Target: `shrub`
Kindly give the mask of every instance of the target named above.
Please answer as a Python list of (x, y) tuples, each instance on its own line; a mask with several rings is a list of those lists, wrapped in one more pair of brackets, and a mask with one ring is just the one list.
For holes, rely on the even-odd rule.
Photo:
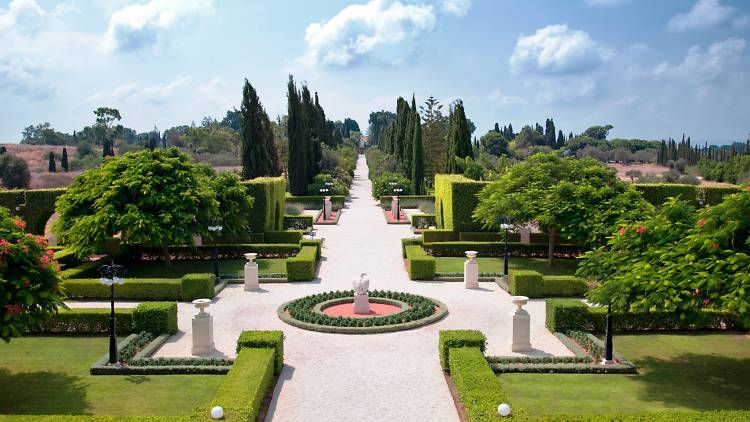
[(284, 216), (284, 230), (306, 230), (313, 227), (313, 215), (288, 215), (290, 214)]
[(467, 242), (471, 241), (488, 242), (499, 242), (504, 240), (504, 235), (500, 233), (492, 232), (460, 232), (458, 240), (460, 241)]
[(258, 416), (261, 406), (273, 381), (273, 350), (264, 348), (260, 349), (241, 349), (231, 368), (220, 386), (211, 406), (222, 406), (224, 410), (224, 420), (233, 421), (255, 421)]
[(406, 247), (412, 245), (420, 245), (420, 247), (423, 243), (421, 239), (419, 238), (402, 238), (401, 241), (402, 258), (406, 259)]
[(23, 158), (6, 153), (0, 156), (0, 179), (6, 188), (11, 189), (28, 188), (31, 178), (31, 176), (27, 162)]
[(300, 246), (314, 246), (316, 249), (316, 259), (318, 260), (321, 258), (322, 254), (322, 240), (320, 239), (305, 239), (300, 242)]
[[(71, 309), (61, 309), (55, 314), (50, 315), (43, 320), (29, 328), (30, 333), (52, 333), (75, 334), (96, 334), (107, 333), (109, 329), (110, 308), (73, 308)], [(129, 334), (134, 332), (133, 315), (135, 309), (127, 308), (115, 308), (116, 324), (116, 329), (119, 334)]]
[(482, 224), (474, 221), (472, 215), (479, 202), (477, 195), (487, 184), (487, 182), (480, 182), (469, 179), (461, 175), (445, 175), (441, 174), (435, 176), (435, 204), (438, 227), (459, 232), (474, 232), (483, 231)]
[(588, 285), (586, 280), (572, 276), (543, 276), (544, 286), (544, 297), (558, 297), (569, 296), (582, 297), (588, 289)]
[[(314, 195), (308, 195), (304, 196), (287, 196), (286, 199), (287, 203), (293, 203), (305, 209), (322, 209), (324, 200), (324, 196)], [(344, 196), (331, 196), (332, 208), (334, 210), (339, 210), (344, 206), (346, 197)]]
[(134, 332), (138, 332), (145, 331), (154, 334), (175, 334), (177, 331), (177, 304), (174, 302), (146, 302), (138, 305), (133, 312), (133, 322)]
[[(149, 279), (127, 278), (124, 284), (115, 286), (114, 290), (115, 298), (119, 300), (182, 300), (182, 280), (178, 279)], [(68, 298), (79, 299), (110, 299), (110, 287), (103, 284), (97, 279), (67, 279), (62, 284), (64, 291)]]
[(407, 268), (410, 280), (430, 280), (435, 277), (436, 263), (435, 259), (432, 257), (427, 255), (422, 247), (418, 245), (405, 245), (405, 251), (407, 262)]
[(281, 230), (283, 223), (283, 218), (285, 210), (285, 202), (286, 180), (282, 177), (262, 177), (242, 182), (246, 188), (249, 196), (254, 198), (251, 211), (250, 231), (256, 233), (261, 232)]
[[(176, 246), (170, 247), (170, 253), (172, 256), (173, 260), (189, 260), (212, 259), (215, 247), (220, 258), (224, 259), (229, 258), (244, 258), (244, 254), (250, 252), (257, 253), (259, 258), (284, 258), (295, 255), (299, 252), (300, 247), (298, 243), (289, 244), (253, 243), (251, 244), (225, 244), (194, 246)], [(142, 247), (133, 253), (133, 257), (139, 260), (156, 260), (161, 259), (161, 248)]]
[(510, 272), (508, 280), (508, 290), (510, 294), (520, 296), (526, 296), (530, 298), (539, 298), (544, 296), (544, 281), (541, 273), (530, 270), (514, 270)]
[(675, 184), (659, 183), (657, 184), (635, 184), (635, 188), (640, 192), (647, 201), (656, 206), (660, 206), (670, 197), (674, 197), (691, 202), (694, 206), (698, 205), (699, 198), (703, 195), (704, 205), (715, 205), (721, 202), (725, 196), (738, 192), (738, 187), (708, 187), (683, 184)]
[[(320, 193), (320, 189), (325, 188), (329, 189), (328, 194), (340, 196), (345, 196), (349, 194), (348, 186), (341, 181), (335, 178), (331, 174), (325, 173), (320, 173), (313, 178), (313, 182), (307, 186), (307, 192), (316, 194)], [(326, 183), (330, 183), (327, 187)]]
[(272, 244), (298, 244), (302, 240), (303, 234), (303, 230), (290, 230), (288, 231), (275, 231), (265, 232), (265, 242)]
[(77, 266), (81, 264), (81, 262), (78, 258), (73, 250), (67, 249), (62, 249), (64, 250), (59, 250), (54, 253), (54, 259), (63, 267), (70, 267)]
[(238, 338), (237, 343), (237, 349), (238, 354), (243, 348), (267, 348), (274, 349), (275, 353), (274, 362), (274, 374), (280, 374), (283, 367), (284, 355), (284, 350), (283, 345), (284, 335), (282, 331), (275, 330), (271, 331), (265, 331), (258, 330), (254, 331), (243, 331)]
[[(401, 208), (420, 208), (426, 204), (433, 204), (433, 214), (434, 212), (434, 196), (422, 195), (399, 195), (399, 203)], [(390, 211), (392, 199), (392, 191), (390, 193), (379, 198), (381, 208)]]
[(424, 243), (447, 242), (456, 241), (458, 237), (458, 233), (451, 230), (439, 229), (428, 229), (422, 231), (422, 238)]
[[(464, 252), (468, 250), (473, 250), (478, 252), (480, 256), (504, 256), (504, 243), (500, 242), (436, 242), (432, 243), (424, 242), (424, 250), (429, 254), (436, 257), (452, 257), (465, 256)], [(509, 255), (515, 257), (547, 257), (548, 253), (548, 244), (530, 244), (511, 242), (509, 244)], [(577, 257), (583, 252), (583, 248), (576, 245), (559, 245), (554, 252), (555, 257)]]
[(398, 173), (385, 172), (372, 180), (372, 194), (375, 199), (378, 199), (383, 196), (394, 194), (393, 188), (390, 183), (395, 182), (399, 188), (404, 189), (400, 194), (407, 195), (413, 195), (414, 193), (413, 186), (410, 180)]
[(449, 349), (463, 347), (475, 347), (479, 348), (481, 352), (484, 352), (486, 345), (486, 338), (484, 334), (477, 330), (441, 330), (439, 333), (439, 354), (441, 366), (444, 371), (449, 371), (449, 365), (448, 359), (449, 355)]
[(315, 277), (316, 263), (316, 259), (318, 252), (318, 248), (314, 246), (303, 246), (300, 251), (296, 256), (288, 258), (286, 263), (287, 271), (287, 277), (288, 281), (312, 281)]
[(215, 295), (215, 283), (216, 285), (215, 275), (211, 273), (204, 273), (200, 274), (187, 274), (182, 277), (181, 282), (181, 300), (186, 301), (190, 301), (203, 298), (212, 299)]
[(413, 214), (411, 221), (413, 227), (420, 229), (426, 229), (429, 227), (435, 227), (436, 223), (435, 214)]

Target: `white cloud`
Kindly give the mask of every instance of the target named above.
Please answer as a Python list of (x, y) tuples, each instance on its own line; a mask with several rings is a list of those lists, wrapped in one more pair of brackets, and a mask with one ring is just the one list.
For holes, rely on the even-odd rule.
[(533, 71), (545, 74), (562, 74), (587, 72), (598, 67), (614, 54), (611, 50), (600, 45), (596, 42), (584, 31), (571, 29), (565, 24), (560, 25), (551, 25), (537, 30), (535, 34), (528, 36), (520, 35), (510, 59), (511, 70), (515, 72), (528, 71)]
[(12, 27), (15, 26), (19, 18), (26, 13), (35, 14), (41, 17), (45, 13), (35, 0), (11, 0), (7, 10), (0, 9), (0, 30), (7, 30)]
[(526, 99), (522, 97), (510, 95), (506, 95), (499, 86), (490, 92), (487, 98), (489, 102), (493, 104), (505, 106), (518, 105), (523, 105), (527, 103)]
[(368, 58), (379, 48), (395, 45), (405, 40), (414, 39), (423, 34), (432, 31), (436, 22), (436, 14), (433, 5), (415, 4), (404, 4), (398, 1), (392, 2), (385, 0), (372, 0), (366, 4), (349, 5), (329, 20), (310, 24), (306, 29), (305, 40), (308, 48), (301, 60), (304, 64), (313, 66), (319, 64), (343, 67)]
[(724, 6), (720, 4), (720, 0), (698, 0), (689, 12), (678, 14), (671, 18), (667, 25), (668, 30), (675, 32), (679, 32), (691, 30), (698, 30), (718, 27), (732, 21), (733, 26), (744, 26), (748, 20), (748, 16), (744, 15), (736, 17), (735, 9), (730, 6)]
[(452, 14), (460, 17), (465, 16), (468, 12), (471, 6), (471, 0), (442, 0), (441, 4), (442, 10), (446, 13)]
[(711, 44), (705, 52), (698, 45), (690, 48), (684, 60), (680, 63), (672, 65), (667, 62), (662, 62), (655, 67), (653, 74), (657, 77), (678, 78), (698, 82), (704, 82), (714, 80), (721, 76), (733, 73), (734, 68), (741, 58), (746, 46), (746, 41), (741, 38), (733, 37), (726, 40)]
[(165, 103), (171, 100), (174, 95), (180, 93), (184, 92), (187, 88), (192, 86), (192, 78), (188, 76), (178, 76), (175, 80), (162, 85), (158, 84), (154, 84), (143, 86), (137, 83), (133, 82), (128, 83), (109, 90), (102, 91), (88, 97), (87, 100), (93, 103), (98, 103), (121, 104), (125, 102), (140, 102), (144, 101), (156, 105)]
[(113, 13), (110, 19), (109, 25), (102, 44), (108, 51), (119, 52), (125, 52), (137, 50), (142, 48), (155, 46), (159, 40), (160, 33), (165, 30), (177, 25), (183, 25), (195, 18), (213, 13), (214, 0), (152, 0), (145, 3), (129, 5)]

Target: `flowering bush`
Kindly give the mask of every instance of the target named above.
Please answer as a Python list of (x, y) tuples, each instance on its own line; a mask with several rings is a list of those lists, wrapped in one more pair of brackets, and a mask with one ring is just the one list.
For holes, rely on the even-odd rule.
[(602, 284), (587, 294), (592, 302), (602, 304), (611, 303), (616, 310), (635, 312), (676, 312), (684, 319), (694, 317), (703, 309), (733, 311), (744, 324), (750, 324), (750, 263), (750, 192), (746, 189), (736, 194), (727, 196), (722, 203), (696, 211), (688, 202), (670, 198), (657, 215), (642, 222), (620, 228), (619, 232), (609, 238), (607, 245), (586, 253), (578, 269), (578, 275), (598, 280)]
[(25, 223), (22, 219), (12, 217), (6, 208), (0, 207), (0, 338), (6, 341), (24, 334), (28, 326), (35, 323), (62, 305), (63, 294), (60, 288), (60, 272), (58, 264), (53, 258), (53, 251), (48, 249), (46, 239), (41, 236), (36, 236), (24, 232)]

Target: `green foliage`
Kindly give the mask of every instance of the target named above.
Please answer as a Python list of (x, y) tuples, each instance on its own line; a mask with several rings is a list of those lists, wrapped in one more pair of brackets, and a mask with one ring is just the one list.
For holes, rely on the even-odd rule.
[(520, 296), (526, 296), (530, 298), (540, 298), (544, 296), (545, 288), (545, 284), (542, 276), (543, 275), (535, 271), (527, 270), (515, 270), (510, 272), (508, 279), (508, 290), (510, 294)]
[[(190, 301), (200, 298), (214, 298), (214, 287), (215, 283), (213, 274), (207, 273), (205, 274), (187, 274), (180, 279), (176, 278), (126, 278), (126, 282), (122, 285), (115, 286), (115, 298), (119, 300), (175, 300)], [(62, 284), (65, 294), (69, 298), (92, 300), (97, 299), (110, 299), (110, 287), (103, 284), (97, 279), (82, 279), (66, 279)]]
[(265, 331), (256, 330), (252, 331), (243, 331), (238, 338), (237, 343), (237, 353), (240, 353), (242, 349), (266, 348), (274, 350), (274, 374), (279, 375), (283, 369), (284, 353), (284, 349), (283, 345), (284, 335), (282, 331)]
[(483, 353), (485, 349), (487, 340), (485, 335), (481, 332), (477, 330), (441, 330), (439, 333), (439, 354), (441, 366), (445, 372), (449, 370), (449, 349), (466, 347), (477, 348)]
[[(427, 204), (434, 204), (435, 196), (423, 195), (399, 195), (400, 208), (419, 208)], [(391, 208), (393, 194), (388, 194), (380, 197), (380, 207), (387, 210)]]
[(249, 195), (253, 198), (252, 208), (250, 212), (250, 231), (254, 233), (282, 230), (285, 207), (285, 200), (286, 182), (283, 177), (263, 177), (241, 182), (245, 186)]
[(287, 130), (289, 142), (288, 165), (287, 164), (289, 179), (289, 190), (294, 195), (305, 195), (308, 182), (308, 163), (314, 157), (308, 157), (310, 148), (309, 129), (305, 121), (305, 115), (299, 93), (291, 74), (289, 77), (287, 99), (288, 97), (288, 113)]
[[(325, 196), (329, 195), (346, 196), (349, 192), (348, 186), (344, 184), (341, 180), (335, 179), (330, 173), (320, 173), (313, 178), (313, 182), (307, 186), (307, 192), (312, 194)], [(328, 193), (324, 194), (320, 191), (322, 188), (328, 189)], [(331, 185), (326, 185), (327, 182)]]
[[(73, 308), (71, 309), (61, 309), (56, 313), (49, 315), (37, 323), (29, 327), (29, 332), (34, 333), (47, 333), (76, 334), (80, 335), (87, 334), (100, 334), (109, 332), (109, 325), (110, 309), (106, 308)], [(130, 308), (115, 308), (116, 322), (116, 329), (119, 334), (129, 334), (134, 332), (133, 326), (133, 317), (134, 309)]]
[(14, 337), (21, 337), (28, 327), (38, 322), (54, 312), (63, 305), (63, 293), (60, 288), (60, 269), (53, 257), (53, 251), (47, 249), (47, 241), (42, 237), (24, 233), (25, 223), (19, 218), (12, 218), (7, 209), (0, 207), (0, 339), (8, 342)]
[(287, 277), (288, 281), (311, 281), (315, 279), (317, 248), (313, 246), (302, 246), (299, 253), (295, 256), (287, 259)]
[(435, 175), (435, 199), (436, 217), (439, 228), (460, 232), (475, 232), (482, 231), (482, 224), (475, 222), (472, 216), (479, 202), (478, 195), (487, 184), (487, 182), (479, 182), (471, 180), (461, 175)]
[(609, 131), (614, 127), (611, 125), (606, 125), (604, 126), (593, 126), (586, 129), (582, 135), (583, 136), (592, 138), (598, 140), (605, 140)]
[(661, 184), (634, 184), (635, 188), (643, 195), (644, 199), (653, 205), (659, 207), (671, 197), (675, 197), (691, 203), (695, 206), (700, 206), (699, 201), (703, 198), (703, 205), (715, 205), (721, 202), (724, 197), (737, 192), (740, 189), (736, 187), (725, 187), (711, 186), (707, 187), (681, 184), (672, 184), (665, 183)]
[(273, 360), (274, 354), (273, 349), (259, 348), (240, 349), (230, 370), (224, 379), (210, 407), (221, 406), (224, 410), (224, 421), (248, 422), (255, 421), (268, 391), (272, 387), (273, 377)]
[(373, 198), (377, 199), (387, 195), (394, 195), (393, 188), (390, 183), (395, 182), (397, 187), (404, 190), (399, 194), (408, 195), (414, 195), (413, 185), (407, 178), (400, 174), (396, 173), (385, 172), (372, 181), (372, 192)]
[(81, 257), (94, 254), (105, 240), (118, 232), (125, 243), (140, 243), (165, 247), (172, 244), (191, 244), (193, 234), (205, 232), (209, 219), (218, 214), (218, 203), (206, 176), (206, 171), (193, 164), (188, 156), (174, 148), (148, 150), (108, 159), (100, 168), (89, 170), (78, 176), (68, 190), (57, 200), (57, 210), (60, 216), (54, 227), (60, 241), (66, 244)]
[(242, 164), (242, 179), (250, 179), (267, 176), (277, 176), (279, 172), (274, 135), (270, 121), (266, 112), (263, 108), (258, 97), (257, 93), (246, 78), (243, 90), (243, 97), (240, 112), (240, 129)]
[(314, 246), (316, 249), (316, 259), (320, 260), (322, 253), (322, 240), (320, 239), (304, 239), (300, 242), (300, 246)]
[(429, 227), (435, 227), (437, 223), (436, 222), (436, 216), (433, 214), (412, 214), (412, 227), (420, 229), (426, 229)]
[(145, 331), (156, 335), (163, 334), (174, 334), (178, 331), (177, 324), (177, 303), (173, 302), (146, 302), (138, 305), (133, 312), (133, 318), (134, 332), (140, 332)]
[(450, 121), (446, 142), (448, 146), (447, 169), (447, 173), (463, 173), (463, 168), (456, 159), (463, 159), (467, 157), (473, 157), (473, 153), (471, 141), (471, 134), (465, 113), (462, 100), (457, 100), (451, 111), (449, 119)]
[(28, 165), (23, 158), (8, 153), (0, 155), (0, 180), (5, 188), (12, 189), (23, 189), (28, 188), (31, 178), (31, 176)]
[(544, 286), (544, 297), (582, 297), (587, 292), (589, 287), (587, 282), (585, 280), (572, 276), (543, 276)]
[(55, 211), (55, 202), (57, 198), (65, 192), (65, 189), (42, 189), (25, 191), (19, 190), (8, 190), (0, 191), (0, 206), (8, 208), (10, 210), (15, 210), (16, 202), (16, 198), (20, 195), (24, 200), (24, 204), (19, 211), (13, 213), (19, 216), (26, 222), (28, 231), (35, 234), (44, 234), (46, 223)]
[(508, 154), (508, 140), (501, 133), (491, 130), (484, 135), (480, 138), (480, 143), (486, 152), (495, 156), (506, 155)]
[(290, 230), (286, 231), (273, 231), (265, 232), (264, 238), (266, 243), (275, 244), (298, 244), (302, 240), (303, 234), (303, 230)]
[(284, 215), (284, 230), (306, 230), (313, 227), (313, 216), (309, 215)]
[(750, 182), (750, 155), (738, 155), (726, 161), (717, 161), (705, 159), (698, 162), (698, 167), (701, 175), (708, 180), (713, 180), (721, 182), (738, 183), (745, 183)]
[(181, 288), (180, 299), (183, 301), (191, 301), (204, 298), (210, 299), (215, 296), (215, 275), (211, 273), (204, 273), (200, 274), (186, 274), (180, 281)]
[(450, 230), (440, 229), (427, 229), (422, 231), (422, 238), (424, 243), (443, 242), (447, 242), (456, 241), (458, 238), (458, 233), (454, 231)]
[[(324, 200), (324, 196), (308, 195), (304, 196), (286, 196), (286, 202), (292, 204), (298, 204), (304, 207), (304, 209), (322, 209)], [(332, 210), (338, 210), (343, 208), (346, 198), (343, 196), (331, 196)]]
[(411, 280), (432, 280), (435, 276), (435, 271), (436, 263), (434, 258), (426, 254), (421, 245), (408, 245), (404, 247), (407, 263), (407, 271)]
[(457, 240), (464, 242), (500, 242), (504, 240), (504, 236), (500, 233), (488, 232), (460, 232)]
[(546, 327), (552, 332), (568, 332), (574, 330), (586, 330), (591, 327), (590, 320), (591, 322), (589, 307), (584, 303), (575, 299), (550, 299), (546, 301)]
[(248, 195), (248, 190), (246, 186), (242, 184), (236, 174), (227, 172), (223, 172), (218, 174), (210, 180), (211, 186), (216, 195), (216, 198), (219, 204), (218, 213), (223, 227), (221, 234), (225, 236), (241, 236), (249, 231), (253, 220), (254, 216), (251, 210), (254, 202), (254, 198)]
[[(477, 251), (481, 257), (496, 257), (504, 255), (504, 242), (464, 241), (451, 241), (447, 242), (440, 242), (424, 243), (424, 249), (431, 255), (437, 257), (451, 257), (465, 256), (464, 251), (471, 250)], [(548, 257), (549, 248), (547, 244), (529, 243), (509, 242), (509, 254), (513, 257)], [(560, 258), (567, 258), (576, 257), (583, 253), (584, 249), (577, 245), (564, 244), (555, 247), (554, 256)]]
[(675, 313), (688, 320), (706, 310), (723, 310), (735, 313), (746, 324), (750, 324), (750, 300), (746, 293), (750, 279), (750, 187), (728, 197), (720, 204), (702, 209), (696, 214), (689, 204), (673, 198), (666, 202), (655, 217), (648, 217), (635, 224), (623, 226), (611, 237), (606, 245), (585, 254), (577, 275), (600, 280), (602, 284), (589, 292), (588, 297), (594, 303), (604, 304), (611, 303), (616, 310), (638, 313), (655, 312)]

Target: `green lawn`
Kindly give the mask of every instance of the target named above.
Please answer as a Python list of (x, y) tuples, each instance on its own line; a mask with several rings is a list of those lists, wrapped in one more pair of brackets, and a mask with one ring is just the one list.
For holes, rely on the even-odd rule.
[[(171, 268), (165, 266), (164, 262), (152, 262), (139, 264), (128, 271), (128, 277), (145, 278), (179, 278), (188, 273), (213, 273), (213, 260), (185, 260), (183, 261), (175, 261)], [(223, 259), (219, 261), (219, 269), (221, 275), (234, 275), (242, 278), (244, 265), (248, 261), (243, 258), (239, 259)], [(286, 259), (257, 259), (260, 275), (275, 273), (286, 273)]]
[[(574, 275), (578, 262), (576, 259), (556, 259), (552, 268), (548, 268), (546, 258), (511, 258), (509, 260), (509, 270), (520, 269), (534, 270), (546, 275)], [(466, 261), (466, 257), (436, 257), (436, 272), (443, 273), (463, 273), (464, 262)], [(489, 257), (478, 257), (479, 267), (480, 273), (503, 273), (503, 258)]]
[(639, 375), (514, 374), (499, 375), (499, 379), (512, 401), (534, 415), (561, 413), (647, 412), (668, 410), (695, 411), (718, 409), (750, 409), (750, 337), (744, 334), (728, 333), (724, 334), (689, 334), (623, 335), (614, 337), (614, 349), (639, 366)]
[(223, 376), (217, 375), (93, 376), (88, 374), (89, 366), (107, 352), (108, 340), (104, 337), (30, 337), (11, 340), (9, 344), (0, 342), (0, 414), (76, 414), (121, 416), (180, 415), (191, 413), (195, 407), (208, 405), (215, 395)]

